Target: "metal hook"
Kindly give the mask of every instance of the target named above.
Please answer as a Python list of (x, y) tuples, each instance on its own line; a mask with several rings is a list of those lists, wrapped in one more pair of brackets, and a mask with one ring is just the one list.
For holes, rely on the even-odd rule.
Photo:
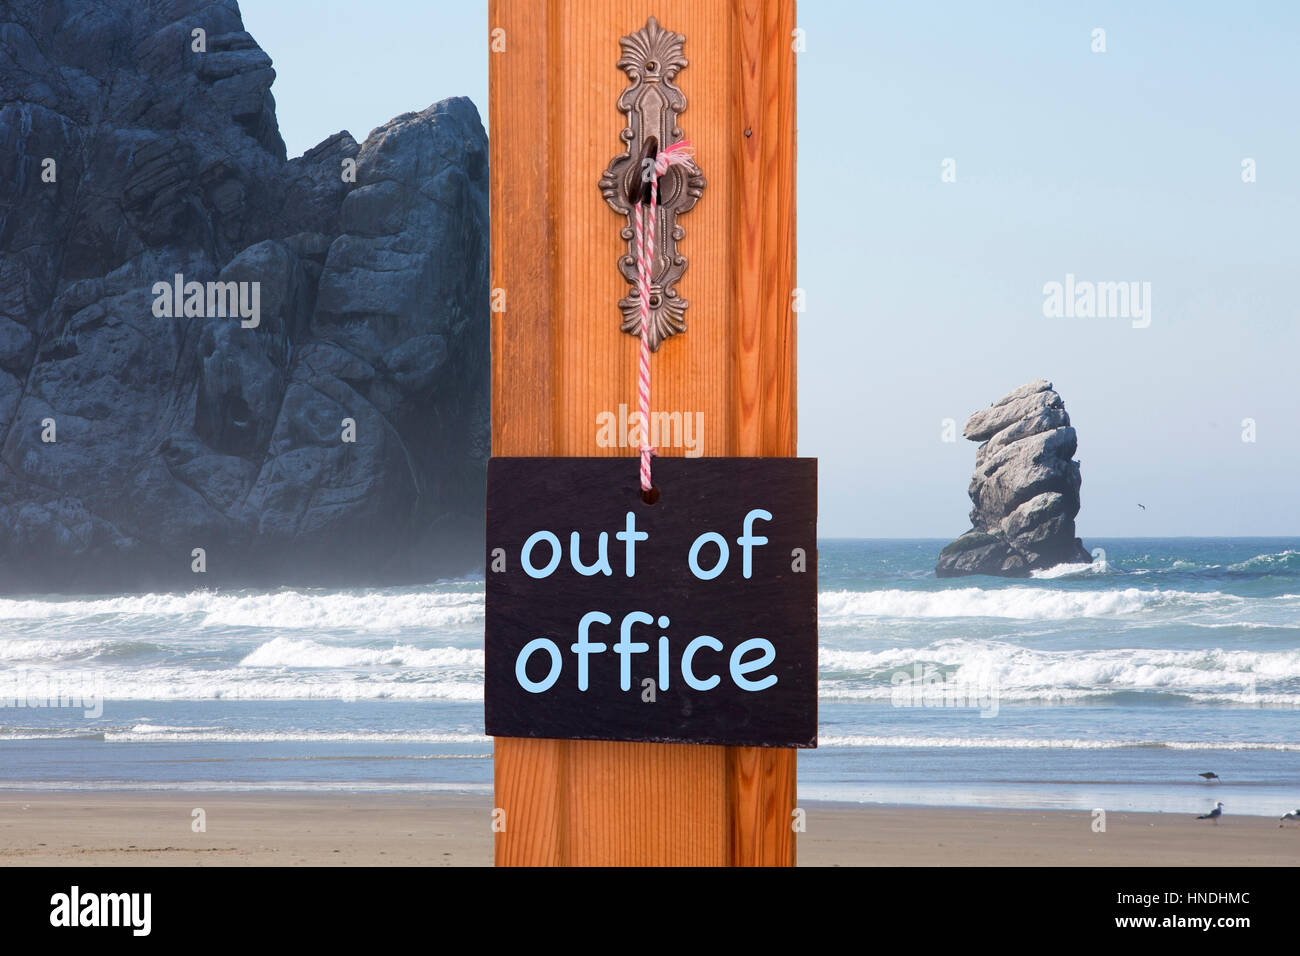
[(678, 120), (686, 107), (686, 97), (673, 81), (688, 62), (683, 53), (684, 35), (663, 29), (654, 17), (649, 17), (644, 28), (619, 39), (622, 56), (616, 65), (626, 73), (629, 85), (618, 94), (613, 105), (628, 118), (618, 137), (623, 151), (613, 156), (597, 184), (604, 201), (623, 219), (618, 236), (627, 247), (619, 249), (616, 267), (627, 284), (627, 294), (618, 301), (622, 331), (639, 339), (645, 332), (641, 311), (643, 304), (639, 290), (636, 208), (648, 204), (658, 182), (657, 222), (651, 224), (656, 246), (655, 292), (650, 301), (649, 344), (653, 351), (667, 338), (686, 331), (685, 313), (690, 304), (676, 289), (689, 263), (678, 247), (685, 234), (679, 218), (694, 207), (707, 183), (696, 162), (684, 163), (662, 183), (647, 162), (657, 165), (667, 145), (686, 138)]
[(647, 136), (644, 140), (633, 171), (633, 175), (628, 185), (627, 196), (630, 204), (634, 205), (638, 202), (649, 203), (651, 199), (652, 176), (646, 176), (647, 160), (653, 165), (657, 158), (658, 150), (657, 136)]

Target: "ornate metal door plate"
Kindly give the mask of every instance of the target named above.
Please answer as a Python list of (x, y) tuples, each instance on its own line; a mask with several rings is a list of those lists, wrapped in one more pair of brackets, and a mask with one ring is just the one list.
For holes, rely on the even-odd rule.
[[(619, 258), (618, 268), (629, 284), (628, 295), (618, 302), (623, 317), (620, 330), (639, 337), (642, 329), (636, 271), (633, 213), (637, 196), (643, 193), (642, 163), (654, 156), (661, 144), (667, 146), (684, 138), (677, 119), (686, 108), (686, 98), (672, 80), (689, 63), (683, 54), (684, 35), (663, 29), (652, 15), (643, 29), (620, 39), (622, 54), (616, 65), (627, 73), (630, 83), (617, 99), (617, 108), (627, 115), (627, 126), (619, 135), (627, 145), (627, 151), (614, 157), (599, 181), (599, 188), (608, 205), (627, 220), (620, 234), (627, 245), (627, 253)], [(675, 289), (689, 262), (677, 252), (677, 242), (686, 235), (676, 218), (693, 207), (707, 184), (694, 162), (686, 166), (671, 166), (659, 181), (658, 207), (655, 223), (655, 253), (650, 284), (649, 347), (655, 351), (664, 340), (687, 329), (684, 316), (689, 303)]]

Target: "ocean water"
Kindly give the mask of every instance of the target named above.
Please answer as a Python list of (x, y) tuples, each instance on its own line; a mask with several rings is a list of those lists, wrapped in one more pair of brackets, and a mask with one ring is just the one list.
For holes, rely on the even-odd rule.
[[(1028, 580), (936, 579), (931, 570), (943, 540), (825, 540), (819, 546), (820, 747), (800, 754), (800, 798), (900, 804), (1203, 812), (1221, 799), (1227, 813), (1273, 816), (1300, 806), (1300, 539), (1087, 539), (1105, 555), (1091, 566), (1064, 567)], [(482, 735), (483, 585), (480, 578), (380, 590), (295, 590), (73, 597), (32, 595), (0, 599), (0, 789), (390, 790), (490, 791), (492, 740)], [(1206, 784), (1201, 771), (1215, 771), (1223, 780)]]

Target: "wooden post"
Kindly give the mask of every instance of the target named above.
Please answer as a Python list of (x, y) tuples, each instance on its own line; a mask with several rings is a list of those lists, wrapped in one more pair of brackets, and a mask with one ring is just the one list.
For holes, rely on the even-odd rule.
[[(489, 25), (504, 48), (490, 54), (492, 285), (505, 306), (492, 316), (492, 454), (500, 456), (624, 455), (635, 469), (634, 450), (597, 447), (597, 416), (625, 403), (635, 410), (636, 339), (619, 331), (618, 301), (627, 289), (617, 270), (620, 220), (603, 201), (595, 185), (611, 156), (623, 147), (618, 137), (626, 118), (614, 106), (627, 78), (617, 67), (620, 37), (640, 29), (653, 14), (665, 28), (685, 35), (689, 65), (676, 79), (689, 101), (681, 122), (709, 184), (701, 201), (685, 217), (681, 251), (691, 262), (679, 290), (690, 302), (687, 332), (664, 343), (653, 360), (653, 409), (704, 413), (704, 456), (793, 456), (796, 452), (795, 319), (790, 302), (795, 283), (795, 105), (793, 0), (491, 0)], [(495, 850), (497, 865), (794, 865), (795, 750), (498, 738), (495, 742), (495, 806), (505, 811)]]

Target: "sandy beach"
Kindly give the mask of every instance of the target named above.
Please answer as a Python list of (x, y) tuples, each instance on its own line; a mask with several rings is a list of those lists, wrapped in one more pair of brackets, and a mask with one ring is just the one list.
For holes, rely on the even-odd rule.
[[(280, 866), (365, 865), (483, 866), (492, 864), (491, 799), (478, 795), (83, 793), (31, 793), (0, 795), (0, 865)], [(807, 832), (799, 838), (799, 864), (806, 866), (901, 865), (1165, 866), (1300, 865), (1300, 827), (1279, 828), (1277, 820), (1230, 816), (1217, 826), (1181, 814), (1109, 813), (1104, 834), (1093, 832), (1091, 814), (1077, 812), (890, 807), (808, 803)], [(206, 832), (192, 831), (195, 808), (206, 812)]]

